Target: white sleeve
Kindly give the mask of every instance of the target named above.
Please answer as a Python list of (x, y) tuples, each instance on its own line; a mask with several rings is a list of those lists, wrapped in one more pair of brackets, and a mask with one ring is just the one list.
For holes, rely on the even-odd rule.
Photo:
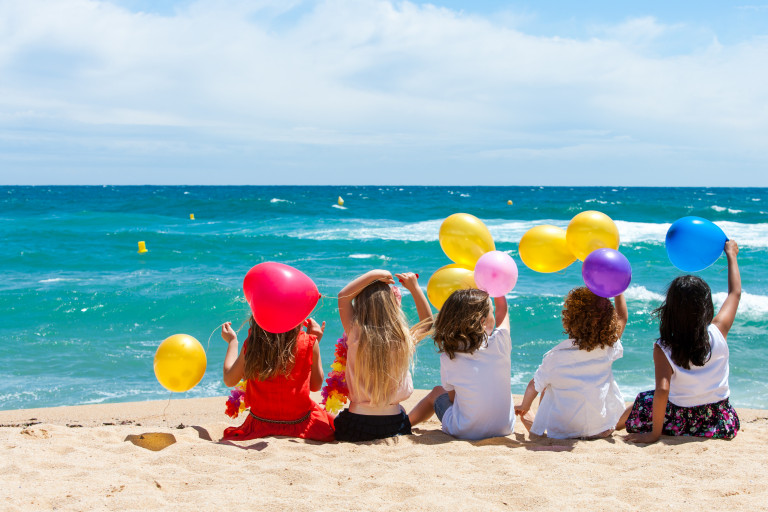
[(446, 359), (448, 357), (443, 354), (441, 357), (440, 365), (441, 383), (442, 387), (447, 391), (451, 391), (454, 390), (454, 386), (449, 382), (447, 374), (448, 374), (447, 368), (447, 364), (444, 364), (443, 359), (443, 355)]
[(535, 373), (533, 378), (535, 390), (540, 393), (550, 385), (553, 374), (553, 369), (554, 365), (552, 353), (551, 351), (545, 355), (541, 364)]

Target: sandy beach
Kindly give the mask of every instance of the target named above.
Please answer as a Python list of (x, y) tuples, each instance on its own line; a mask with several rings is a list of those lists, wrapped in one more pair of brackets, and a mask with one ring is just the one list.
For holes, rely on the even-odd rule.
[[(768, 510), (768, 411), (738, 409), (743, 429), (733, 441), (665, 437), (651, 447), (626, 443), (621, 433), (604, 440), (568, 441), (529, 437), (518, 420), (513, 435), (476, 442), (458, 441), (442, 433), (436, 418), (414, 429), (414, 435), (361, 444), (319, 443), (287, 438), (268, 438), (234, 443), (218, 442), (224, 429), (243, 419), (230, 420), (224, 413), (225, 397), (0, 411), (0, 439), (3, 455), (0, 465), (0, 510), (299, 510), (623, 510)], [(405, 405), (408, 410), (426, 391), (417, 391)]]

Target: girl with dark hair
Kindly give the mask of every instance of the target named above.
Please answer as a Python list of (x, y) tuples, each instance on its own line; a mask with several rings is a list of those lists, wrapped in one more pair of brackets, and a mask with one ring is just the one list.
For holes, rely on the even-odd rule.
[(732, 439), (740, 428), (738, 416), (729, 402), (729, 351), (726, 338), (735, 318), (741, 294), (741, 280), (737, 261), (738, 245), (732, 240), (724, 243), (728, 266), (728, 294), (718, 313), (715, 317), (709, 285), (698, 277), (689, 275), (676, 278), (669, 286), (664, 303), (654, 313), (660, 318), (660, 337), (654, 346), (656, 390), (640, 393), (617, 425), (618, 430), (625, 427), (630, 434), (626, 439), (639, 443), (654, 443), (661, 435), (692, 436)]
[(414, 407), (408, 416), (412, 425), (425, 421), (435, 413), (441, 421), (443, 432), (458, 438), (474, 440), (510, 434), (513, 430), (515, 418), (511, 394), (511, 344), (508, 309), (505, 297), (497, 297), (492, 300), (486, 292), (475, 289), (457, 290), (449, 296), (437, 316), (432, 336), (440, 352), (441, 386), (436, 387)]

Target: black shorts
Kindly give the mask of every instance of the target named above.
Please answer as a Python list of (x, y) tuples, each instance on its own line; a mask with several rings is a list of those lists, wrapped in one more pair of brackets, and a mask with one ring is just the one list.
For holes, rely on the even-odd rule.
[(412, 434), (410, 420), (403, 409), (399, 414), (382, 416), (372, 415), (364, 415), (352, 413), (345, 409), (334, 420), (336, 440), (349, 442), (368, 441), (401, 435), (408, 435)]

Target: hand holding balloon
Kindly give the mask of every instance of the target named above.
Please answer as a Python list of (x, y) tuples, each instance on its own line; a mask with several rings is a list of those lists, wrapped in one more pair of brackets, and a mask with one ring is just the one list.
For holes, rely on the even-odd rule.
[(304, 325), (306, 328), (306, 332), (311, 335), (315, 335), (317, 339), (317, 342), (320, 342), (324, 334), (326, 322), (324, 320), (321, 325), (317, 323), (314, 319), (310, 317), (305, 320)]
[(222, 326), (221, 335), (225, 342), (230, 343), (233, 341), (237, 341), (237, 337), (236, 333), (231, 326), (231, 322), (225, 322)]

